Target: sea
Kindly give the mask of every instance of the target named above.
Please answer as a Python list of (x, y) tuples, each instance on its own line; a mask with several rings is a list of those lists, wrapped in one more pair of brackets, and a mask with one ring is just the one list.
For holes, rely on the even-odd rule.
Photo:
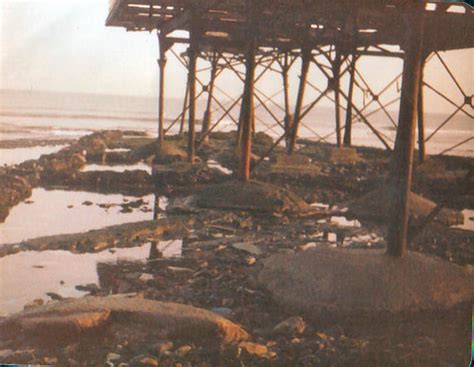
[[(152, 136), (157, 136), (157, 118), (158, 102), (156, 98), (142, 97), (82, 94), (29, 91), (0, 90), (0, 140), (29, 139), (50, 139), (75, 138), (102, 129), (141, 130)], [(460, 111), (436, 134), (425, 145), (429, 154), (439, 154), (449, 149), (458, 143), (473, 137), (470, 141), (449, 151), (448, 154), (474, 157), (474, 130), (473, 119)], [(324, 141), (332, 143), (336, 142), (334, 108), (323, 106), (314, 109), (305, 116), (298, 136), (304, 138)], [(284, 115), (283, 109), (279, 106), (269, 103), (270, 113), (256, 102), (255, 114), (257, 131), (262, 131), (276, 138), (282, 134), (282, 129), (273, 118), (272, 115), (282, 122)], [(388, 144), (393, 145), (396, 131), (394, 124), (399, 116), (396, 110), (374, 112), (368, 107), (365, 111), (371, 124), (378, 129)], [(353, 128), (353, 145), (383, 147), (382, 143), (361, 120), (355, 117)], [(168, 127), (181, 113), (183, 105), (182, 99), (166, 99), (165, 104), (165, 123)], [(430, 135), (453, 111), (449, 110), (444, 113), (427, 113), (425, 117), (426, 136)], [(239, 112), (238, 105), (228, 115), (224, 117), (215, 130), (226, 131), (236, 129)], [(12, 151), (0, 150), (0, 164), (11, 164)], [(196, 116), (199, 124), (205, 110), (205, 99), (200, 99), (197, 104)], [(214, 103), (213, 118), (215, 122), (222, 114), (222, 109)], [(180, 120), (168, 132), (172, 134), (179, 131)], [(222, 107), (227, 108), (232, 101), (222, 100)], [(34, 154), (34, 148), (29, 148), (22, 154)], [(37, 151), (49, 152), (48, 148), (44, 146)], [(346, 114), (341, 111), (343, 121)]]

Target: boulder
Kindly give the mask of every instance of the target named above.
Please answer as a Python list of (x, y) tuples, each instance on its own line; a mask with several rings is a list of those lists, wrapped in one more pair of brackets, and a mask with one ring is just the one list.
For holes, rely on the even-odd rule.
[(311, 207), (303, 200), (293, 193), (285, 189), (266, 183), (256, 181), (252, 181), (245, 183), (238, 181), (229, 181), (221, 184), (210, 185), (201, 190), (194, 195), (187, 198), (187, 205), (199, 208), (207, 208), (233, 210), (241, 210), (261, 212), (277, 212), (296, 213), (310, 210)]
[(474, 277), (461, 267), (434, 257), (430, 257), (417, 253), (411, 253), (401, 258), (388, 256), (382, 250), (351, 250), (319, 247), (305, 251), (295, 255), (275, 255), (265, 261), (263, 270), (259, 275), (259, 282), (271, 292), (276, 302), (292, 311), (301, 312), (305, 317), (316, 320), (325, 315), (345, 316), (358, 315), (373, 316), (399, 312), (413, 312), (432, 309), (447, 309), (459, 303), (472, 301), (474, 294)]
[[(384, 223), (388, 222), (392, 215), (393, 202), (397, 199), (395, 191), (392, 186), (388, 185), (369, 193), (364, 196), (349, 203), (348, 206), (350, 215), (360, 219), (365, 219), (377, 222)], [(436, 208), (436, 204), (432, 201), (421, 196), (411, 192), (409, 196), (409, 220), (411, 225), (416, 225), (425, 218)], [(447, 209), (443, 209), (435, 216), (434, 221), (448, 225), (462, 224), (464, 219), (462, 213), (458, 211)]]
[(19, 343), (23, 345), (49, 345), (59, 348), (72, 341), (78, 341), (83, 336), (93, 333), (97, 336), (106, 331), (109, 339), (112, 332), (118, 338), (131, 329), (130, 337), (149, 337), (151, 341), (159, 335), (167, 339), (189, 340), (198, 343), (228, 343), (237, 342), (248, 338), (248, 333), (238, 325), (221, 316), (206, 310), (182, 304), (156, 301), (122, 295), (103, 297), (89, 297), (49, 303), (43, 306), (21, 312), (2, 321), (0, 325), (0, 338), (5, 341), (10, 340), (12, 344)]

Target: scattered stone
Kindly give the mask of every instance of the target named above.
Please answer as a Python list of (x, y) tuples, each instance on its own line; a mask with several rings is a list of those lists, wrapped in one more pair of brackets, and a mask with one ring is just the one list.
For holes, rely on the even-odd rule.
[(93, 204), (93, 202), (89, 201), (84, 201), (82, 204), (82, 205), (87, 206), (92, 206)]
[(256, 259), (255, 257), (251, 256), (247, 256), (245, 259), (246, 264), (249, 266), (251, 266), (255, 264), (257, 260)]
[(268, 357), (268, 353), (269, 353), (268, 349), (265, 345), (249, 342), (242, 342), (238, 344), (239, 348), (246, 351), (248, 354), (255, 355), (259, 357)]
[(140, 281), (145, 283), (149, 281), (154, 279), (154, 278), (153, 274), (146, 273), (142, 273), (144, 274), (141, 274), (139, 278), (138, 278)]
[(231, 246), (234, 248), (243, 251), (247, 252), (254, 255), (262, 255), (263, 253), (261, 249), (254, 245), (249, 243), (239, 242), (240, 243), (235, 243)]
[(164, 341), (156, 344), (155, 343), (154, 350), (159, 354), (165, 354), (171, 351), (174, 347), (174, 343), (171, 341)]
[(60, 295), (56, 293), (52, 292), (47, 292), (46, 295), (47, 295), (54, 301), (60, 301), (64, 299), (65, 298)]
[(151, 357), (145, 357), (139, 360), (139, 364), (142, 366), (158, 366), (159, 364), (158, 360), (155, 359)]
[(108, 353), (106, 358), (107, 362), (113, 362), (117, 361), (121, 359), (121, 355), (116, 353)]
[(177, 349), (175, 352), (178, 356), (182, 357), (189, 353), (192, 349), (193, 348), (189, 345), (184, 345)]
[(100, 291), (100, 289), (98, 285), (94, 283), (88, 283), (90, 284), (82, 285), (76, 285), (75, 288), (80, 291), (88, 292), (92, 294), (96, 293)]
[(283, 335), (289, 337), (303, 334), (306, 328), (306, 324), (302, 317), (298, 316), (293, 316), (281, 322), (274, 327), (272, 333), (274, 335)]
[(34, 300), (28, 303), (24, 306), (24, 310), (26, 310), (38, 307), (38, 306), (42, 306), (44, 304), (44, 300), (39, 298), (38, 299), (34, 299)]

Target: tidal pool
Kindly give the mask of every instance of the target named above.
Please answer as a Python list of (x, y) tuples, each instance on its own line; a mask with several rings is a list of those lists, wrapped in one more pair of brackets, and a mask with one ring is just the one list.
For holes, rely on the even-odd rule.
[(39, 146), (19, 148), (5, 149), (0, 149), (0, 166), (6, 165), (10, 165), (19, 164), (24, 162), (28, 160), (38, 159), (42, 155), (56, 153), (67, 145), (54, 145), (52, 146)]
[[(106, 250), (102, 252), (90, 254), (75, 254), (63, 250), (38, 252), (28, 251), (0, 258), (0, 317), (22, 310), (24, 305), (36, 299), (50, 300), (46, 292), (52, 292), (64, 297), (80, 297), (87, 293), (76, 289), (75, 285), (94, 284), (99, 284), (97, 269), (97, 264), (105, 262), (111, 263), (123, 260), (146, 260), (150, 252), (150, 244), (145, 244), (139, 247)], [(181, 239), (172, 241), (160, 241), (157, 246), (165, 257), (180, 256), (182, 243)]]
[(153, 219), (153, 210), (155, 195), (151, 194), (141, 198), (144, 202), (139, 208), (135, 208), (130, 212), (121, 212), (122, 208), (121, 204), (125, 204), (140, 198), (114, 194), (107, 195), (96, 193), (59, 190), (48, 190), (41, 188), (35, 188), (31, 197), (12, 208), (4, 223), (0, 223), (0, 244), (20, 242), (24, 240), (42, 236), (83, 232), (88, 230), (102, 228), (107, 226)]

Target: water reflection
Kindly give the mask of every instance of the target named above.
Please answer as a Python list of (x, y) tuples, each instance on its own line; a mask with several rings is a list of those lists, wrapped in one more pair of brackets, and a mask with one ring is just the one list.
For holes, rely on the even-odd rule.
[(0, 165), (10, 165), (19, 164), (24, 162), (28, 160), (38, 159), (41, 155), (55, 153), (65, 147), (67, 145), (55, 145), (53, 146), (41, 146), (29, 147), (6, 149), (0, 149)]
[(46, 190), (42, 188), (36, 188), (29, 199), (12, 208), (4, 223), (0, 223), (0, 244), (20, 242), (24, 240), (42, 236), (82, 232), (119, 224), (153, 219), (152, 208), (147, 208), (154, 200), (154, 194), (143, 196), (143, 204), (138, 208), (125, 212), (122, 206), (138, 198), (115, 194), (108, 195), (95, 193), (58, 190)]
[(99, 284), (98, 267), (102, 264), (108, 264), (113, 265), (125, 260), (150, 260), (151, 247), (164, 257), (180, 256), (182, 252), (182, 240), (177, 240), (156, 242), (152, 246), (149, 242), (139, 247), (106, 250), (102, 252), (91, 254), (76, 254), (66, 251), (23, 252), (0, 258), (0, 316), (4, 316), (21, 310), (24, 305), (35, 299), (41, 298), (45, 301), (49, 299), (46, 295), (47, 292), (52, 292), (64, 297), (80, 297), (86, 293), (75, 289), (76, 285), (91, 284)]

